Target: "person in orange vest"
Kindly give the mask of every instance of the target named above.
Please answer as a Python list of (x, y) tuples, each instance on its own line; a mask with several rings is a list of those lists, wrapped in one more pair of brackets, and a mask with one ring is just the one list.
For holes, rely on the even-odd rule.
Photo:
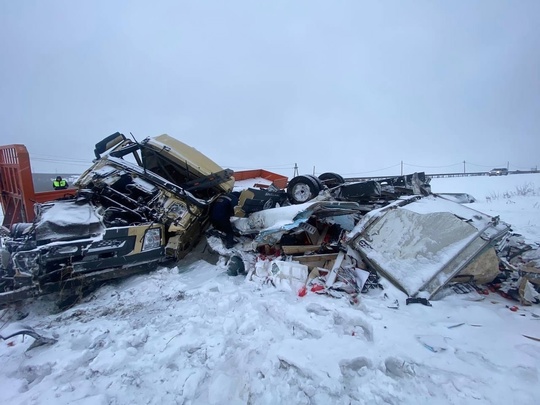
[(69, 185), (68, 184), (61, 176), (57, 176), (55, 180), (53, 182), (53, 186), (55, 190), (58, 190), (67, 189)]

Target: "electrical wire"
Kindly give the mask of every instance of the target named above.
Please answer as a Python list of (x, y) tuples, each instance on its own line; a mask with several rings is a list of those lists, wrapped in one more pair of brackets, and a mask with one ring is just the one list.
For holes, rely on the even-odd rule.
[(463, 162), (453, 164), (449, 165), (439, 166), (429, 166), (415, 165), (407, 163), (404, 162), (403, 165), (415, 167), (426, 168), (440, 168), (449, 167), (458, 166), (463, 164)]
[[(265, 166), (265, 169), (294, 169), (294, 164), (288, 164), (284, 165), (281, 165)], [(232, 169), (233, 170), (237, 169), (238, 170), (249, 170), (254, 168), (252, 167), (240, 166), (222, 165), (222, 167), (227, 167)]]
[(469, 165), (480, 167), (489, 168), (502, 167), (506, 167), (506, 165), (481, 165), (470, 162), (467, 161), (466, 164)]
[(399, 164), (395, 165), (379, 169), (370, 171), (359, 172), (347, 173), (343, 173), (343, 175), (348, 175), (346, 176), (353, 175), (364, 174), (368, 173), (372, 173), (381, 171), (393, 168), (398, 167), (402, 164), (401, 163), (397, 163)]

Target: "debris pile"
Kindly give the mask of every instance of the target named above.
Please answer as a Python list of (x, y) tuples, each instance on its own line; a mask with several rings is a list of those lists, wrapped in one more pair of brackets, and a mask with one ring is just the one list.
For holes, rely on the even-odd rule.
[(388, 280), (408, 296), (408, 302), (429, 305), (429, 300), (437, 300), (450, 293), (485, 294), (493, 290), (526, 304), (539, 302), (540, 273), (538, 247), (520, 246), (520, 239), (512, 234), (509, 224), (463, 205), (475, 199), (468, 195), (435, 195), (430, 192), (429, 179), (422, 173), (375, 181), (347, 183), (338, 174), (326, 173), (318, 177), (306, 175), (291, 179), (285, 191), (272, 184), (242, 189), (240, 201), (234, 212), (241, 214), (232, 219), (237, 243), (231, 250), (220, 247), (219, 233), (208, 237), (210, 246), (234, 263), (242, 262), (243, 271), (229, 274), (244, 274), (249, 280), (293, 291), (302, 296), (309, 292), (347, 298), (356, 303), (359, 294), (381, 287), (380, 278)]
[(540, 303), (540, 245), (527, 243), (518, 235), (511, 235), (502, 242), (499, 256), (501, 257), (500, 267), (500, 273), (489, 286), (491, 291), (498, 292), (503, 296), (520, 302), (521, 305), (527, 306)]
[[(10, 228), (8, 234), (0, 237), (0, 306), (27, 298), (61, 291), (60, 302), (70, 305), (105, 281), (153, 269), (158, 265), (183, 259), (205, 234), (212, 249), (224, 257), (229, 275), (244, 274), (251, 280), (294, 290), (302, 295), (311, 292), (356, 300), (359, 294), (381, 286), (380, 278), (386, 279), (407, 295), (411, 303), (437, 299), (450, 292), (497, 291), (526, 305), (539, 302), (540, 258), (538, 246), (527, 245), (511, 232), (508, 224), (463, 205), (475, 199), (467, 194), (431, 194), (430, 177), (422, 173), (360, 181), (347, 181), (337, 173), (297, 176), (288, 181), (286, 177), (262, 170), (240, 172), (224, 169), (198, 151), (167, 135), (148, 138), (140, 142), (116, 133), (96, 143), (94, 164), (79, 177), (74, 193), (57, 200), (34, 204), (35, 218), (28, 216), (25, 222), (16, 222), (15, 200), (6, 203)], [(15, 188), (22, 188), (15, 177), (9, 178)], [(1, 173), (8, 173), (6, 164), (0, 161)], [(7, 146), (12, 155), (17, 149)]]

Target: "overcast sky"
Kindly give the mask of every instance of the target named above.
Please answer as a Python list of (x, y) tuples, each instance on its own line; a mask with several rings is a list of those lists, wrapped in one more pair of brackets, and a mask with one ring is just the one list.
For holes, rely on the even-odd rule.
[(432, 1), (202, 1), (58, 1), (0, 0), (0, 144), (23, 143), (30, 149), (34, 171), (83, 171), (92, 160), (94, 144), (112, 132), (133, 133), (138, 140), (166, 132), (203, 152), (219, 164), (233, 169), (264, 168), (292, 176), (295, 162), (302, 173), (334, 171), (346, 176), (399, 174), (401, 160), (405, 171), (445, 172), (463, 171), (463, 160), (468, 171), (482, 171), (509, 163), (511, 169), (529, 169), (540, 164), (540, 0)]

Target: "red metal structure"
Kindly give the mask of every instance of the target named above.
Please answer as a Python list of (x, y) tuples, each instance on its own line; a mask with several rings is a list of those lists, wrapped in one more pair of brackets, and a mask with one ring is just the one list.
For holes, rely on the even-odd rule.
[[(282, 189), (287, 187), (288, 177), (262, 169), (256, 169), (252, 170), (234, 171), (234, 177), (236, 181), (249, 179), (252, 178), (262, 178), (269, 181), (273, 182), (276, 187)], [(265, 188), (269, 185), (262, 184), (258, 184), (254, 187), (260, 187)]]
[(66, 190), (54, 190), (35, 193), (34, 188), (29, 153), (24, 145), (15, 144), (11, 145), (0, 146), (0, 201), (4, 216), (2, 225), (9, 228), (15, 223), (22, 222), (32, 222), (34, 219), (34, 211), (33, 206), (35, 202), (44, 202), (54, 200), (62, 197), (66, 194)]

